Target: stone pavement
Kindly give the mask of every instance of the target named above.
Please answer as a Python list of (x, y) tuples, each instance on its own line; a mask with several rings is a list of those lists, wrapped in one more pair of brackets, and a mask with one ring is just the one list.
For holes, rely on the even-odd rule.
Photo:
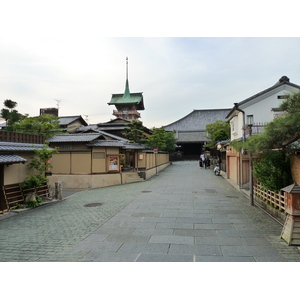
[(0, 261), (64, 261), (76, 262), (81, 261), (110, 262), (224, 262), (300, 262), (300, 253), (297, 246), (289, 246), (280, 237), (282, 226), (258, 208), (249, 204), (249, 200), (220, 176), (215, 176), (211, 169), (200, 169), (196, 161), (176, 162), (149, 180), (142, 182), (77, 192), (64, 200), (45, 205), (8, 218), (0, 218)]

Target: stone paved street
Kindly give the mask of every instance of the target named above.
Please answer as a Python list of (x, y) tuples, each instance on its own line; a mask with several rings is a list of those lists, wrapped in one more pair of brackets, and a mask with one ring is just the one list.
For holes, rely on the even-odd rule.
[(282, 226), (258, 208), (249, 206), (249, 200), (220, 176), (215, 176), (211, 170), (200, 169), (197, 162), (193, 161), (176, 162), (148, 181), (79, 192), (70, 196), (65, 200), (52, 203), (19, 214), (11, 213), (12, 217), (0, 216), (0, 262), (36, 261), (45, 262), (51, 261), (74, 262), (82, 261), (109, 262), (119, 261), (130, 262), (194, 262), (296, 262), (300, 261), (300, 253), (297, 246), (289, 246), (280, 237)]

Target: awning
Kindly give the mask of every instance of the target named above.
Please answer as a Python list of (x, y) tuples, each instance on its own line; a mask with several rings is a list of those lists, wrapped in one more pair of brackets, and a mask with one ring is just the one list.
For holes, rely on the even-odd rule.
[(20, 156), (11, 154), (12, 155), (6, 154), (2, 154), (4, 155), (0, 155), (0, 164), (11, 164), (20, 163), (24, 163), (28, 160)]

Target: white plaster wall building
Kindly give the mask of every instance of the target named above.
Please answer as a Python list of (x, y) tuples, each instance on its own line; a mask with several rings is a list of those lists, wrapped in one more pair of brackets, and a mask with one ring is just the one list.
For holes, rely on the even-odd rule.
[[(225, 119), (230, 122), (231, 132), (231, 141), (236, 140), (241, 141), (246, 139), (250, 135), (258, 134), (262, 133), (265, 125), (283, 112), (279, 110), (279, 106), (282, 102), (287, 94), (294, 93), (300, 91), (300, 86), (290, 82), (289, 78), (286, 76), (282, 76), (276, 84), (238, 103), (236, 103)], [(249, 155), (245, 152), (241, 153), (236, 151), (230, 144), (226, 149), (226, 177), (232, 182), (242, 188), (249, 188), (250, 172)]]
[(226, 118), (230, 122), (231, 130), (231, 140), (239, 140), (243, 139), (243, 136), (250, 133), (244, 130), (249, 124), (253, 126), (252, 134), (261, 133), (261, 132), (265, 124), (271, 121), (281, 113), (278, 109), (286, 94), (294, 93), (300, 90), (300, 86), (290, 82), (289, 78), (286, 76), (282, 76), (277, 83), (269, 88), (246, 99), (238, 103), (235, 103), (234, 106), (229, 113)]

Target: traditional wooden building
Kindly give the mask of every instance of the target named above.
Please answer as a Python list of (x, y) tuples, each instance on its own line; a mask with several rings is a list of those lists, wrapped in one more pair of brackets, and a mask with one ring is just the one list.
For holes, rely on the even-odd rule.
[(12, 132), (0, 131), (0, 200), (0, 212), (3, 212), (9, 209), (9, 205), (7, 205), (7, 201), (4, 197), (4, 186), (18, 184), (24, 181), (27, 176), (29, 171), (28, 165), (34, 155), (34, 151), (38, 149), (42, 149), (45, 140), (43, 136), (31, 135), (32, 134), (16, 133)]
[[(169, 157), (167, 153), (154, 154), (152, 150), (148, 150), (144, 145), (129, 142), (128, 140), (114, 136), (105, 132), (98, 132), (96, 133), (82, 133), (57, 135), (49, 139), (50, 146), (58, 148), (59, 153), (53, 154), (52, 161), (53, 168), (51, 177), (49, 177), (52, 187), (57, 180), (62, 182), (63, 188), (68, 189), (80, 189), (95, 188), (132, 182), (146, 179), (154, 175), (157, 170), (161, 170), (169, 165)], [(124, 172), (123, 167), (125, 167), (125, 171), (131, 172)]]
[(63, 116), (59, 117), (60, 126), (61, 128), (69, 133), (74, 133), (79, 127), (88, 125), (86, 121), (83, 119), (81, 115), (76, 115), (78, 116)]
[(177, 139), (178, 139), (177, 144), (178, 148), (177, 149), (181, 151), (184, 159), (198, 159), (202, 151), (205, 150), (205, 146), (208, 141), (208, 138), (206, 130), (206, 125), (213, 123), (219, 120), (225, 121), (226, 116), (230, 111), (230, 109), (204, 109), (202, 110), (195, 110), (189, 114), (182, 118), (170, 124), (162, 127), (167, 131), (173, 131)]
[[(252, 135), (256, 135), (262, 133), (266, 124), (281, 115), (283, 112), (279, 110), (279, 106), (284, 100), (287, 94), (291, 94), (300, 91), (300, 86), (291, 82), (287, 76), (282, 76), (275, 84), (260, 92), (234, 104), (233, 108), (229, 112), (225, 119), (230, 123), (231, 131), (231, 141), (235, 140), (242, 142)], [(231, 145), (226, 148), (226, 166), (227, 164), (226, 174), (227, 178), (234, 184), (242, 188), (248, 189), (250, 181), (250, 170), (249, 155), (245, 148), (240, 152), (236, 151)]]
[(139, 110), (143, 110), (145, 109), (143, 100), (143, 96), (142, 92), (134, 93), (130, 93), (129, 87), (128, 74), (128, 58), (126, 58), (126, 79), (125, 90), (123, 94), (112, 94), (111, 101), (107, 104), (110, 105), (115, 105), (116, 109), (116, 110), (113, 111), (113, 115), (117, 117), (118, 118), (124, 119), (129, 121), (138, 119), (141, 117), (139, 112), (137, 111)]

